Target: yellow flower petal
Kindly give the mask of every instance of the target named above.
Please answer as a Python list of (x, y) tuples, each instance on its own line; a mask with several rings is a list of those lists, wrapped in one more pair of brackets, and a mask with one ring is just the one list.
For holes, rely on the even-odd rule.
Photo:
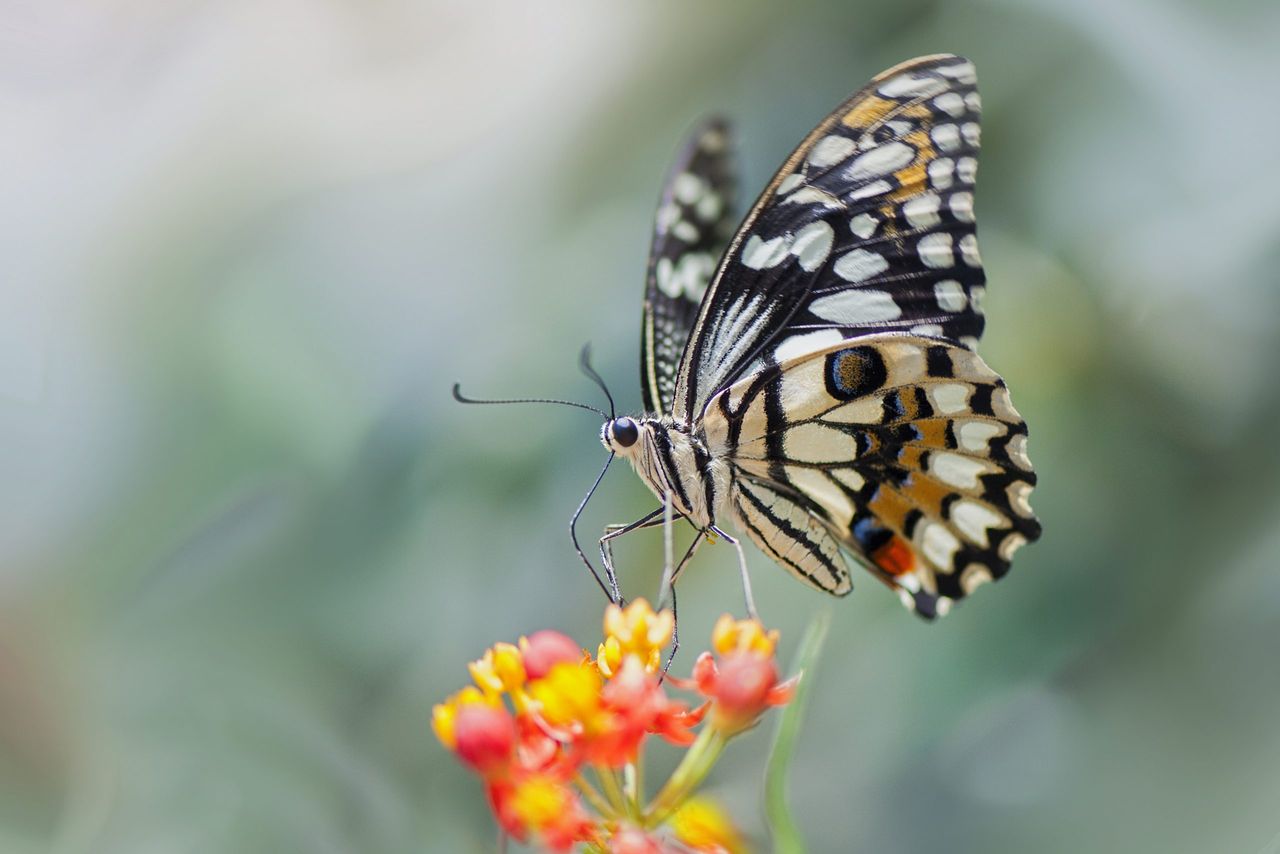
[(678, 839), (695, 850), (709, 852), (727, 852), (731, 854), (743, 854), (748, 850), (745, 842), (723, 810), (710, 799), (695, 796), (683, 804), (670, 819), (672, 829)]

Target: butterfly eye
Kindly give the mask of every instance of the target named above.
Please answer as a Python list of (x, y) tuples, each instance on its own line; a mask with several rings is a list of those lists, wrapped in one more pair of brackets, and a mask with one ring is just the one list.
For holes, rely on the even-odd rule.
[(618, 445), (625, 448), (633, 445), (639, 439), (639, 432), (637, 424), (631, 419), (626, 417), (615, 419), (612, 426), (612, 434), (614, 439)]

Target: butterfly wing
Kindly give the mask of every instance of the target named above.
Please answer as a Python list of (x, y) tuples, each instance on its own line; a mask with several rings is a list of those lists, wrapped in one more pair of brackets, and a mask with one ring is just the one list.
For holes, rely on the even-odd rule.
[(882, 73), (819, 124), (785, 162), (750, 211), (722, 259), (697, 316), (677, 372), (672, 415), (686, 422), (697, 418), (709, 397), (748, 371), (849, 337), (887, 331), (943, 336), (972, 348), (983, 329), (983, 319), (975, 304), (985, 283), (974, 234), (972, 193), (979, 139), (979, 104), (973, 63), (951, 55), (918, 58)]
[[(1007, 574), (1014, 551), (1038, 537), (1041, 529), (1027, 501), (1035, 480), (1026, 451), (1027, 427), (1011, 403), (1005, 384), (974, 351), (945, 341), (906, 334), (880, 334), (842, 343), (768, 367), (716, 395), (703, 418), (710, 453), (730, 458), (741, 486), (733, 496), (737, 519), (766, 553), (787, 555), (787, 568), (806, 567), (813, 586), (836, 593), (846, 592), (823, 539), (806, 533), (797, 520), (806, 513), (925, 617), (933, 617), (983, 583)], [(750, 499), (761, 487), (777, 495), (764, 511)]]
[(735, 202), (735, 184), (729, 125), (723, 119), (712, 119), (697, 127), (686, 140), (669, 171), (655, 221), (654, 235), (649, 259), (643, 316), (641, 365), (643, 402), (647, 412), (666, 413), (671, 410), (678, 360), (685, 346), (709, 281), (732, 234)]

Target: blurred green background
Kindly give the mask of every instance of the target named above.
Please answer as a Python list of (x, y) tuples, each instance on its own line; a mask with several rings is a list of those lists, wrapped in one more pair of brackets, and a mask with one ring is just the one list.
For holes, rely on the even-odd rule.
[[(596, 401), (573, 361), (584, 340), (627, 407), (636, 407), (641, 278), (660, 177), (683, 130), (713, 109), (736, 118), (748, 198), (824, 112), (882, 68), (921, 53), (960, 52), (977, 61), (985, 107), (978, 213), (989, 282), (986, 358), (1006, 376), (1031, 427), (1044, 540), (1021, 553), (1014, 573), (933, 626), (919, 623), (867, 576), (839, 603), (793, 773), (793, 800), (814, 851), (1274, 852), (1280, 844), (1280, 453), (1279, 157), (1280, 7), (1271, 0), (820, 3), (702, 2), (109, 2), (87, 5), (21, 1), (0, 6), (0, 546), (0, 852), (464, 852), (490, 849), (494, 834), (477, 785), (430, 736), (429, 706), (465, 682), (465, 663), (491, 643), (550, 625), (595, 643), (603, 601), (571, 553), (565, 523), (603, 458), (593, 417), (552, 407), (464, 408), (449, 400), (454, 379), (478, 395), (552, 394)], [(714, 617), (740, 601), (731, 550), (706, 548), (680, 587), (687, 650), (704, 643)], [(733, 747), (711, 785), (757, 840), (766, 730)], [(823, 600), (751, 552), (764, 619), (783, 629), (786, 656)], [(647, 491), (618, 469), (588, 509), (584, 532), (649, 510)], [(617, 551), (629, 591), (656, 587), (661, 536), (637, 533)]]

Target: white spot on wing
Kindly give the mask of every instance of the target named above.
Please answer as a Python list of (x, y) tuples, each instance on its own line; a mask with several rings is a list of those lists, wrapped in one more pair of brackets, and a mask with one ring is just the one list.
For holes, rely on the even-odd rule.
[(934, 294), (939, 307), (945, 311), (954, 313), (962, 311), (966, 306), (968, 302), (964, 289), (957, 280), (948, 279), (937, 282), (934, 287)]
[(934, 386), (929, 389), (929, 396), (936, 410), (943, 414), (951, 414), (967, 410), (970, 391), (969, 385), (957, 383), (945, 383)]
[(697, 228), (692, 224), (685, 220), (681, 220), (671, 229), (674, 236), (687, 243), (692, 243), (697, 242), (699, 235)]
[(917, 251), (922, 262), (925, 266), (936, 269), (954, 267), (954, 258), (951, 234), (944, 232), (937, 232), (925, 236), (917, 243)]
[(849, 194), (849, 199), (853, 201), (879, 196), (889, 192), (892, 188), (888, 182), (884, 180), (877, 180), (858, 189)]
[(880, 85), (878, 92), (885, 97), (898, 99), (903, 98), (910, 98), (929, 97), (944, 91), (947, 87), (946, 81), (933, 77), (913, 77), (908, 74), (902, 74)]
[(953, 182), (954, 160), (944, 157), (933, 160), (928, 164), (927, 171), (931, 186), (940, 190), (944, 190), (950, 187)]
[(862, 181), (880, 177), (907, 166), (915, 157), (915, 149), (900, 141), (893, 141), (875, 147), (860, 155), (853, 160), (846, 172), (846, 177), (852, 181)]
[(973, 196), (971, 192), (965, 191), (953, 193), (949, 200), (949, 204), (952, 214), (958, 221), (970, 223), (974, 222), (974, 217)]
[(960, 545), (958, 538), (947, 528), (939, 523), (930, 523), (925, 526), (923, 535), (921, 539), (921, 551), (942, 573), (949, 574), (953, 568), (953, 558)]
[(950, 485), (967, 490), (975, 489), (978, 485), (978, 476), (988, 472), (988, 466), (981, 461), (948, 452), (941, 452), (930, 455), (928, 464), (930, 473)]
[(937, 225), (941, 221), (939, 215), (940, 199), (935, 193), (926, 193), (910, 199), (903, 205), (903, 212), (908, 222), (912, 228), (925, 228)]
[(888, 269), (888, 262), (882, 255), (865, 249), (853, 249), (838, 259), (833, 266), (833, 270), (840, 278), (853, 283), (862, 282)]
[(841, 162), (854, 152), (856, 145), (853, 139), (834, 134), (825, 137), (817, 142), (812, 148), (808, 157), (808, 162), (815, 167), (823, 168)]
[(749, 268), (760, 270), (775, 266), (787, 256), (789, 249), (789, 241), (784, 237), (777, 237), (766, 241), (754, 234), (747, 242), (742, 255), (742, 263)]
[(989, 443), (992, 438), (1003, 433), (1003, 425), (987, 421), (965, 421), (955, 424), (955, 430), (961, 449), (977, 453), (987, 453), (989, 449)]
[(1005, 518), (979, 503), (966, 499), (956, 502), (952, 507), (950, 513), (951, 519), (957, 528), (974, 542), (984, 547), (989, 545), (988, 529), (1005, 526), (1006, 522)]
[(818, 221), (809, 224), (796, 233), (790, 252), (796, 255), (801, 268), (808, 272), (816, 271), (826, 260), (830, 252), (834, 238), (834, 230), (826, 221)]
[(673, 182), (672, 187), (674, 197), (683, 204), (690, 205), (697, 201), (707, 188), (706, 181), (694, 174), (685, 172), (676, 176)]
[(854, 217), (850, 222), (850, 228), (853, 234), (862, 239), (868, 239), (874, 234), (880, 222), (869, 213), (861, 213)]
[(775, 191), (776, 194), (783, 195), (798, 187), (804, 180), (804, 176), (799, 173), (791, 173), (782, 179)]
[(978, 248), (975, 234), (967, 234), (960, 239), (959, 246), (961, 252), (962, 258), (966, 264), (972, 267), (980, 267), (982, 262)]
[(901, 316), (901, 309), (889, 294), (883, 291), (868, 289), (851, 289), (817, 298), (810, 306), (810, 312), (825, 320), (842, 325), (855, 325), (894, 319)]
[(946, 113), (954, 118), (960, 117), (965, 111), (965, 103), (963, 97), (955, 92), (947, 92), (934, 99), (933, 104), (941, 111)]
[(956, 125), (951, 123), (946, 123), (935, 126), (931, 133), (931, 138), (936, 146), (943, 152), (953, 152), (960, 146), (960, 132)]

